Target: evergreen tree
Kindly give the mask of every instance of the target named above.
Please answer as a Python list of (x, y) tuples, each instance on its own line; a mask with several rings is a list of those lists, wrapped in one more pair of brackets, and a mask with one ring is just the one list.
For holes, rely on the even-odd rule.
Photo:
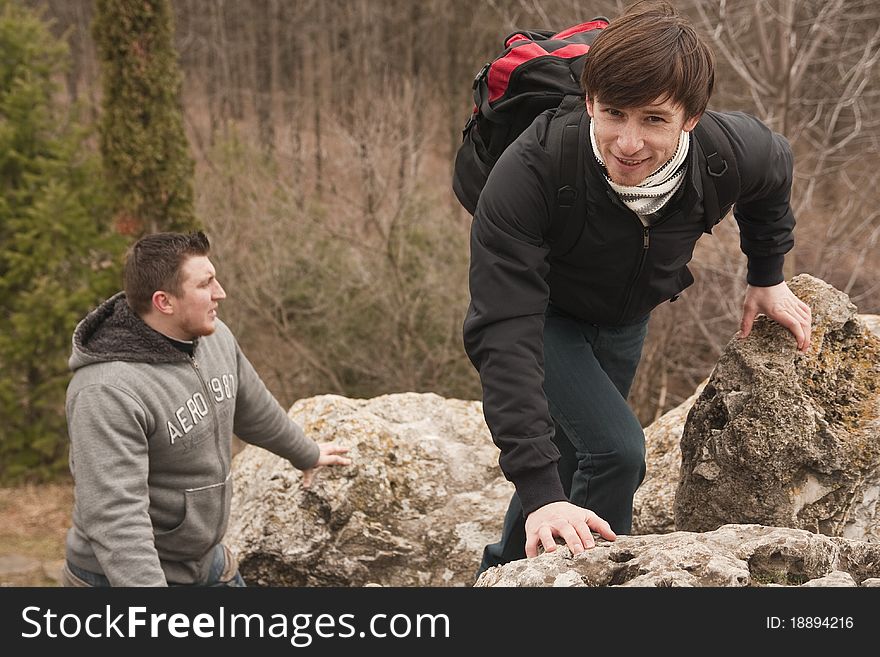
[(172, 40), (172, 16), (169, 0), (97, 0), (93, 33), (103, 71), (103, 114), (100, 125), (101, 147), (105, 171), (113, 191), (113, 207), (117, 228), (122, 233), (136, 235), (159, 231), (188, 231), (198, 226), (193, 207), (193, 187), (194, 165), (184, 131), (180, 100), (181, 76)]
[(111, 231), (106, 194), (100, 188), (100, 158), (88, 148), (85, 130), (78, 126), (73, 112), (54, 103), (56, 83), (66, 48), (56, 40), (38, 14), (9, 0), (0, 1), (0, 247), (0, 480), (9, 481), (23, 478), (44, 479), (66, 469), (67, 446), (64, 398), (69, 376), (67, 364), (74, 325), (94, 305), (118, 287), (123, 239)]

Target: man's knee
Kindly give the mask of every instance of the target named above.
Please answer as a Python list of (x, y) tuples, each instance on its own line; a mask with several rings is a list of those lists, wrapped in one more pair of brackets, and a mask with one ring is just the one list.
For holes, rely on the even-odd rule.
[(629, 432), (625, 435), (618, 435), (607, 441), (614, 447), (607, 452), (587, 454), (579, 454), (578, 469), (588, 471), (594, 476), (600, 474), (604, 471), (612, 475), (635, 481), (637, 486), (644, 477), (646, 468), (645, 461), (646, 454), (644, 436), (640, 426)]
[(633, 437), (633, 440), (623, 445), (616, 453), (616, 466), (622, 471), (632, 478), (637, 487), (644, 478), (646, 469), (646, 464), (645, 460), (646, 452), (643, 432), (639, 429), (638, 435)]

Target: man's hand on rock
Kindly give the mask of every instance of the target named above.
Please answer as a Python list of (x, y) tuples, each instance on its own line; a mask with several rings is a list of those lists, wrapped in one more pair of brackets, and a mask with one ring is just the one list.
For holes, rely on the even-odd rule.
[(609, 524), (593, 512), (565, 501), (551, 503), (537, 509), (528, 516), (525, 523), (526, 539), (525, 547), (526, 557), (537, 557), (539, 542), (547, 553), (556, 550), (555, 536), (562, 537), (573, 554), (579, 554), (585, 549), (594, 547), (595, 543), (591, 530), (596, 532), (604, 538), (613, 541), (616, 537)]
[(761, 312), (790, 331), (796, 340), (798, 349), (803, 352), (810, 347), (811, 321), (811, 312), (810, 307), (791, 292), (786, 283), (782, 282), (774, 286), (766, 287), (760, 287), (748, 286), (744, 303), (739, 337), (746, 338), (750, 334), (755, 317)]
[(341, 456), (348, 452), (349, 448), (333, 443), (319, 443), (320, 452), (318, 460), (312, 468), (303, 471), (302, 487), (308, 489), (312, 484), (314, 480), (316, 470), (323, 466), (341, 466), (351, 464), (351, 459)]

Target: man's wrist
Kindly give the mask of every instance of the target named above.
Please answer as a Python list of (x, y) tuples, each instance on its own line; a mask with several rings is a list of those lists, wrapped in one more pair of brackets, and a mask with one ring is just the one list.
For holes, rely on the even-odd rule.
[(550, 503), (568, 500), (560, 480), (555, 462), (544, 467), (531, 470), (518, 476), (514, 482), (523, 510), (524, 518), (534, 511)]

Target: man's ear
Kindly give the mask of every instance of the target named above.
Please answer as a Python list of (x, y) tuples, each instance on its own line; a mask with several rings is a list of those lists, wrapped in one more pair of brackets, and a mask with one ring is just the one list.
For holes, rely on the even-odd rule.
[(590, 97), (586, 97), (586, 103), (587, 111), (590, 117), (593, 118), (594, 114), (593, 106), (593, 102), (591, 98)]
[(701, 118), (703, 113), (697, 115), (686, 120), (683, 127), (683, 132), (688, 132), (692, 131)]
[(152, 305), (157, 311), (165, 315), (172, 315), (174, 311), (171, 295), (163, 291), (159, 290), (154, 292), (152, 296)]

